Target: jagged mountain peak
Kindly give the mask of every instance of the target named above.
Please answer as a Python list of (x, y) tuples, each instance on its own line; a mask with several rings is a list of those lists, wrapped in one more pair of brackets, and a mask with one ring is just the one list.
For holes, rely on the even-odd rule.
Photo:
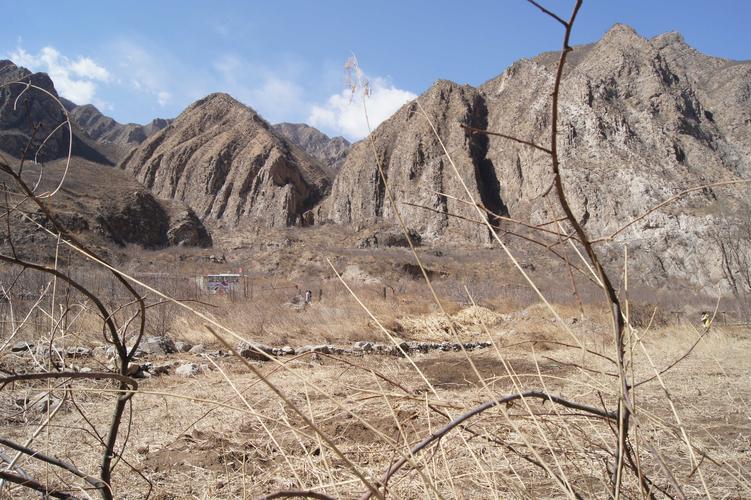
[(197, 108), (209, 106), (218, 107), (237, 107), (248, 111), (257, 114), (253, 109), (245, 105), (227, 93), (219, 92), (215, 92), (197, 100), (186, 108), (183, 113), (190, 112)]
[(210, 94), (196, 101), (187, 107), (175, 120), (176, 122), (185, 120), (192, 121), (200, 119), (202, 127), (233, 125), (240, 122), (246, 127), (259, 127), (266, 130), (271, 130), (271, 125), (252, 108), (234, 98), (228, 94), (219, 92)]
[[(451, 234), (459, 240), (482, 242), (487, 241), (487, 232), (479, 231), (471, 222), (447, 216), (449, 212), (471, 217), (471, 208), (439, 194), (461, 189), (460, 183), (453, 173), (443, 150), (415, 102), (406, 104), (373, 131), (372, 138), (376, 145), (376, 159), (368, 141), (361, 141), (353, 146), (334, 182), (330, 196), (319, 209), (319, 215), (322, 219), (340, 223), (350, 223), (363, 228), (379, 221), (395, 222), (395, 212), (389, 201), (379, 175), (376, 161), (381, 163), (389, 184), (402, 204), (399, 208), (412, 227), (427, 241), (443, 238)], [(487, 111), (479, 91), (468, 85), (461, 85), (448, 80), (438, 80), (418, 98), (423, 109), (435, 124), (447, 148), (454, 152), (454, 160), (467, 171), (466, 177), (477, 200), (487, 200), (489, 205), (503, 209), (498, 195), (498, 184), (492, 173), (492, 167), (484, 161), (487, 142), (480, 138), (469, 138), (461, 124), (486, 129)]]
[(612, 43), (613, 41), (631, 43), (637, 42), (645, 40), (634, 28), (627, 24), (621, 23), (616, 23), (608, 29), (597, 43)]
[(682, 34), (678, 32), (674, 31), (670, 31), (654, 36), (650, 41), (654, 47), (658, 49), (671, 45), (675, 45), (688, 46)]
[(159, 196), (183, 201), (207, 221), (221, 221), (233, 224), (250, 224), (278, 227), (300, 223), (304, 213), (315, 205), (327, 192), (332, 176), (330, 170), (305, 153), (301, 148), (275, 132), (267, 122), (251, 108), (224, 93), (215, 93), (207, 96), (190, 105), (168, 126), (156, 133), (135, 150), (121, 163), (121, 167), (131, 172), (143, 183)]
[[(0, 150), (18, 158), (30, 149), (36, 152), (47, 134), (52, 133), (37, 157), (41, 162), (61, 158), (67, 155), (70, 139), (69, 132), (66, 127), (59, 127), (65, 120), (65, 114), (54, 98), (59, 98), (53, 82), (47, 73), (40, 72), (34, 73), (9, 61), (5, 60), (0, 68), (0, 84), (7, 84), (13, 82), (29, 82), (43, 90), (32, 88), (26, 89), (24, 84), (7, 85), (0, 89)], [(72, 133), (73, 137), (73, 154), (99, 163), (108, 164), (114, 163), (109, 156), (96, 148), (92, 141), (77, 125), (74, 120)], [(28, 102), (28, 106), (14, 106), (17, 99), (23, 92), (23, 97), (19, 102)], [(59, 99), (67, 109), (67, 99)]]
[(154, 133), (168, 125), (170, 120), (156, 119), (146, 125), (141, 125), (133, 123), (121, 124), (112, 118), (105, 115), (95, 106), (91, 104), (69, 106), (67, 102), (63, 102), (69, 110), (70, 117), (89, 137), (103, 145), (114, 145), (108, 149), (117, 149), (115, 157), (120, 158), (127, 152), (127, 148), (141, 143)]

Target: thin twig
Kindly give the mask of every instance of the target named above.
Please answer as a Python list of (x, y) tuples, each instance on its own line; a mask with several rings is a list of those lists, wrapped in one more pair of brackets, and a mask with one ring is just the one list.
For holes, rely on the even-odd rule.
[(544, 13), (551, 17), (560, 23), (566, 28), (569, 28), (573, 20), (569, 21), (568, 23), (563, 19), (554, 13), (542, 6), (534, 0), (527, 0), (528, 2), (536, 7)]
[(0, 444), (20, 452), (38, 460), (51, 464), (68, 471), (77, 476), (83, 479), (88, 483), (98, 489), (108, 488), (108, 486), (100, 480), (82, 472), (73, 465), (24, 446), (4, 438), (0, 437)]
[(476, 133), (485, 135), (496, 136), (503, 138), (525, 145), (529, 146), (533, 148), (541, 151), (547, 154), (551, 154), (551, 150), (538, 145), (530, 141), (525, 140), (509, 135), (501, 133), (480, 129), (462, 124), (459, 125), (466, 130), (471, 134)]
[(335, 498), (325, 494), (311, 490), (283, 490), (259, 497), (259, 500), (269, 500), (281, 498), (312, 498), (320, 500), (336, 500)]
[(751, 183), (751, 179), (741, 179), (737, 180), (717, 182), (693, 187), (680, 192), (655, 206), (651, 208), (642, 214), (621, 227), (609, 235), (592, 240), (591, 243), (593, 244), (611, 240), (626, 229), (649, 215), (659, 209), (676, 201), (686, 195), (695, 192), (714, 187), (718, 187), (741, 184)]

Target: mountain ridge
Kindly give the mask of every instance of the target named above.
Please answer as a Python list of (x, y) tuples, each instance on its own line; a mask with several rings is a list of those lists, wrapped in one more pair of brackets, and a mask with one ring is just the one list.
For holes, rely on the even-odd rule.
[[(63, 225), (97, 247), (108, 244), (121, 247), (131, 243), (154, 249), (177, 245), (192, 246), (209, 246), (212, 240), (202, 223), (189, 208), (178, 202), (157, 199), (134, 179), (112, 168), (122, 149), (94, 141), (72, 117), (70, 130), (59, 126), (65, 122), (65, 112), (76, 109), (75, 104), (59, 96), (52, 81), (46, 73), (34, 73), (4, 59), (0, 64), (0, 94), (0, 150), (7, 154), (1, 158), (13, 167), (19, 163), (22, 156), (27, 161), (22, 175), (29, 186), (37, 185), (41, 192), (55, 190), (61, 180), (66, 179), (57, 194), (48, 201)], [(13, 239), (31, 253), (38, 252), (52, 244), (45, 236), (40, 237), (38, 228), (23, 224), (13, 218)], [(33, 205), (28, 211), (43, 222), (45, 217)], [(10, 235), (0, 235), (0, 245), (10, 244)], [(16, 183), (0, 173), (0, 178), (11, 186)], [(27, 88), (24, 84), (29, 82), (43, 89)], [(68, 165), (67, 158), (72, 138), (72, 154)], [(12, 198), (18, 192), (11, 187), (9, 193)], [(65, 110), (61, 108), (54, 98), (58, 98)], [(44, 141), (44, 148), (36, 154)], [(21, 82), (11, 86), (9, 82)]]
[(334, 170), (338, 170), (346, 157), (351, 147), (351, 143), (342, 136), (330, 137), (319, 130), (309, 125), (302, 123), (293, 123), (284, 122), (273, 125), (274, 129), (302, 148), (302, 149), (325, 165)]

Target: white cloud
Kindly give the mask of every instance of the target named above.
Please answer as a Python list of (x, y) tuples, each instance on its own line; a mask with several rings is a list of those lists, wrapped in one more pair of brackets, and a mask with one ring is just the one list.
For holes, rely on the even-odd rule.
[(30, 53), (19, 47), (9, 57), (18, 65), (26, 67), (34, 71), (43, 71), (48, 73), (60, 95), (78, 104), (85, 104), (94, 102), (97, 88), (97, 82), (109, 82), (111, 78), (109, 71), (89, 58), (81, 56), (73, 60), (61, 54), (57, 49), (48, 46), (41, 49), (39, 53), (35, 55)]
[[(325, 104), (312, 106), (308, 119), (309, 123), (314, 126), (328, 129), (352, 139), (361, 139), (369, 133), (362, 102), (362, 88), (353, 95), (351, 89), (345, 89), (341, 93), (330, 96)], [(418, 96), (410, 91), (397, 88), (381, 77), (370, 80), (368, 96), (365, 98), (370, 126), (374, 129), (403, 105)]]
[(159, 105), (163, 107), (167, 105), (171, 99), (172, 95), (168, 92), (164, 91), (160, 91), (157, 95)]
[(112, 45), (112, 49), (119, 61), (119, 74), (128, 76), (123, 80), (134, 90), (152, 96), (161, 107), (166, 106), (171, 100), (173, 96), (168, 89), (171, 85), (171, 76), (167, 67), (172, 66), (172, 61), (167, 57), (157, 57), (138, 44), (129, 40), (120, 40)]
[(110, 78), (109, 72), (103, 67), (98, 65), (91, 59), (87, 57), (80, 57), (79, 59), (73, 62), (70, 66), (70, 70), (79, 77), (107, 82)]

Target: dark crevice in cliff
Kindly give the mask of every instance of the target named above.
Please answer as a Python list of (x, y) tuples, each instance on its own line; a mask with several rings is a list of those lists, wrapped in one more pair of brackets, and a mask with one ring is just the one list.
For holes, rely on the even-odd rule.
[[(482, 204), (495, 215), (508, 216), (508, 210), (501, 196), (501, 188), (493, 161), (488, 157), (489, 145), (489, 137), (484, 134), (472, 134), (469, 139), (469, 147), (474, 166), (474, 173)], [(473, 107), (470, 126), (486, 131), (488, 124), (488, 110), (484, 99), (478, 95)], [(498, 224), (498, 219), (488, 214), (488, 221), (494, 226)]]

